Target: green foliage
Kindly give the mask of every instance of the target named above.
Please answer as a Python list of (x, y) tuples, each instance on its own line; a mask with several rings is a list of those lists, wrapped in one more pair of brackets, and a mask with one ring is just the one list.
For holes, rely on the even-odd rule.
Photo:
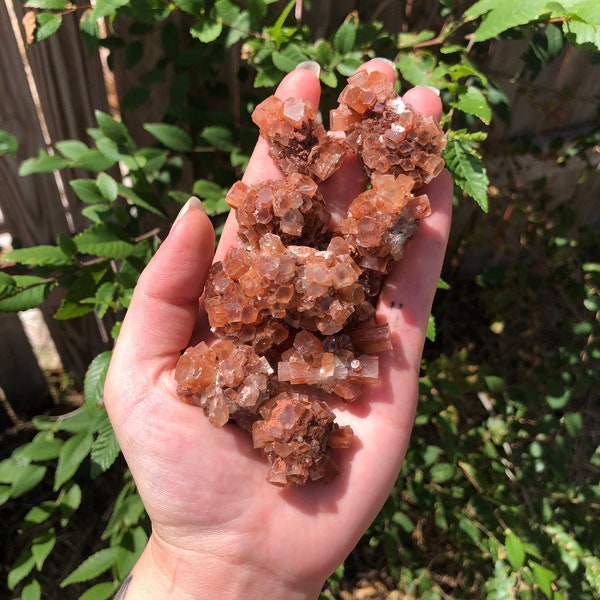
[[(568, 43), (599, 49), (600, 14), (595, 0), (531, 1), (479, 0), (462, 14), (453, 2), (440, 1), (440, 20), (392, 35), (383, 23), (350, 14), (319, 39), (308, 26), (293, 20), (294, 1), (176, 0), (172, 2), (105, 0), (79, 7), (66, 0), (28, 0), (25, 5), (36, 18), (31, 40), (41, 42), (59, 29), (65, 15), (76, 11), (87, 47), (104, 46), (110, 53), (109, 64), (121, 58), (127, 68), (140, 67), (138, 81), (120, 96), (124, 122), (99, 111), (86, 140), (61, 140), (20, 164), (21, 176), (77, 168), (78, 176), (68, 181), (89, 224), (74, 236), (59, 235), (54, 245), (15, 249), (1, 258), (13, 264), (10, 273), (0, 272), (0, 311), (14, 312), (41, 305), (53, 289), (63, 289), (64, 298), (54, 317), (65, 320), (93, 312), (100, 319), (113, 314), (115, 338), (140, 273), (159, 245), (159, 231), (167, 228), (178, 204), (197, 194), (218, 231), (228, 211), (225, 192), (244, 171), (257, 135), (249, 113), (288, 72), (307, 59), (320, 62), (324, 113), (333, 106), (340, 87), (363, 61), (377, 55), (395, 60), (400, 88), (423, 84), (439, 88), (446, 111), (442, 121), (449, 142), (444, 157), (456, 183), (459, 207), (470, 197), (493, 220), (498, 209), (489, 200), (485, 149), (486, 131), (495, 118), (507, 112), (508, 103), (477, 54), (495, 36), (518, 36), (529, 41), (519, 77), (534, 76)], [(467, 346), (425, 357), (421, 382), (421, 404), (412, 445), (395, 490), (363, 541), (361, 552), (381, 557), (374, 567), (393, 578), (398, 588), (420, 598), (461, 597), (517, 598), (593, 598), (600, 587), (597, 512), (598, 478), (570, 479), (568, 467), (570, 451), (583, 427), (584, 401), (598, 387), (600, 255), (590, 232), (571, 233), (570, 220), (522, 198), (518, 208), (524, 248), (547, 255), (548, 269), (534, 281), (527, 255), (482, 272), (477, 278), (493, 353)], [(41, 417), (34, 420), (35, 437), (0, 462), (0, 505), (29, 496), (45, 484), (51, 494), (26, 510), (18, 542), (22, 552), (8, 573), (8, 587), (23, 599), (44, 597), (42, 571), (85, 499), (80, 478), (107, 478), (119, 462), (119, 448), (101, 399), (111, 353), (106, 351), (91, 361), (84, 379), (85, 405), (60, 419)], [(130, 475), (124, 468), (122, 485), (102, 537), (102, 543), (59, 583), (62, 590), (86, 582), (85, 600), (111, 598), (147, 542), (148, 520)], [(492, 357), (516, 355), (502, 340), (519, 340), (522, 309), (535, 290), (546, 290), (565, 285), (570, 322), (552, 321), (564, 343), (554, 354), (548, 347), (529, 349), (536, 357), (525, 370), (509, 360), (495, 364)], [(153, 94), (158, 84), (165, 93), (165, 112), (143, 127), (149, 146), (143, 146), (126, 127), (127, 118)], [(467, 306), (458, 319), (442, 314), (430, 319), (426, 336), (437, 345), (452, 325), (480, 312), (478, 306)], [(349, 562), (339, 567), (322, 593), (322, 599), (338, 597), (353, 570)], [(599, 142), (596, 131), (567, 149), (558, 161), (581, 155)], [(0, 154), (15, 158), (19, 146), (13, 135), (0, 130)], [(112, 29), (102, 38), (97, 19), (130, 24), (122, 40)], [(160, 47), (153, 64), (147, 56), (148, 35), (160, 31)], [(184, 12), (190, 29), (176, 26), (169, 15)], [(599, 466), (598, 450), (583, 461)], [(439, 288), (463, 291), (454, 281)]]

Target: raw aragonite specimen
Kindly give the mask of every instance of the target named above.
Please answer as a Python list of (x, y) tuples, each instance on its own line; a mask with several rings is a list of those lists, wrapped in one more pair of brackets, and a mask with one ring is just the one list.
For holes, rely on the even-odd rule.
[[(393, 85), (380, 73), (359, 72), (350, 79), (330, 117), (333, 134), (326, 131), (307, 101), (270, 97), (255, 108), (253, 118), (284, 175), (281, 180), (267, 180), (250, 186), (238, 181), (226, 196), (239, 224), (238, 247), (230, 248), (224, 260), (213, 264), (205, 288), (205, 307), (211, 328), (219, 340), (210, 346), (203, 342), (183, 352), (175, 372), (180, 399), (201, 406), (212, 425), (222, 426), (231, 421), (251, 433), (253, 444), (269, 461), (267, 480), (276, 486), (299, 486), (311, 481), (329, 482), (339, 471), (331, 450), (351, 447), (353, 434), (349, 426), (339, 426), (324, 394), (349, 402), (358, 399), (364, 386), (379, 383), (377, 353), (392, 350), (389, 326), (374, 323), (375, 303), (383, 280), (394, 261), (401, 259), (406, 243), (430, 211), (428, 197), (415, 191), (441, 172), (445, 139), (437, 123), (413, 110), (394, 93)], [(339, 168), (346, 153), (357, 154), (371, 184), (350, 203), (346, 216), (335, 228), (318, 186)]]

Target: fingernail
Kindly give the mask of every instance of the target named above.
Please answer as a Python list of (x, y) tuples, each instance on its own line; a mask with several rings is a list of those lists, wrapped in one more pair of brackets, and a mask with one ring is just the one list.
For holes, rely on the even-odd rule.
[(440, 91), (437, 87), (433, 86), (424, 86), (431, 90), (437, 95), (440, 96)]
[(304, 61), (298, 64), (295, 68), (297, 70), (301, 69), (310, 71), (318, 77), (320, 76), (321, 67), (316, 61), (308, 60), (309, 61)]
[(375, 57), (376, 60), (378, 60), (382, 61), (386, 63), (390, 66), (395, 69), (396, 67), (395, 63), (391, 60), (383, 57)]
[(191, 209), (198, 209), (205, 212), (204, 206), (200, 199), (194, 196), (191, 196), (182, 208), (178, 214), (173, 224), (173, 226), (183, 219), (186, 213)]

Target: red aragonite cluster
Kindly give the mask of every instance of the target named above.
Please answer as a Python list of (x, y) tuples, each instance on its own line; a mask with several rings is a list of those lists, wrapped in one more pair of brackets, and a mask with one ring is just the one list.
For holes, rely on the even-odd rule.
[[(339, 472), (330, 450), (351, 446), (353, 434), (349, 427), (336, 424), (335, 415), (318, 393), (324, 392), (349, 402), (358, 398), (364, 385), (379, 382), (377, 353), (392, 349), (388, 326), (373, 323), (374, 306), (383, 278), (394, 261), (402, 257), (406, 241), (413, 235), (419, 221), (430, 213), (427, 195), (415, 195), (412, 190), (430, 181), (443, 167), (444, 136), (436, 122), (416, 112), (394, 93), (393, 85), (380, 73), (360, 71), (350, 79), (340, 98), (340, 106), (331, 113), (332, 132), (327, 132), (305, 100), (269, 98), (257, 107), (252, 117), (269, 143), (270, 153), (285, 175), (281, 180), (269, 180), (250, 186), (238, 181), (226, 196), (237, 216), (239, 248), (230, 248), (224, 260), (213, 264), (205, 287), (205, 306), (210, 326), (220, 340), (210, 346), (203, 342), (183, 352), (175, 373), (180, 399), (201, 406), (212, 425), (222, 426), (230, 420), (251, 433), (254, 446), (265, 454), (270, 465), (266, 480), (276, 485), (302, 485), (310, 481), (328, 482)], [(346, 153), (357, 154), (372, 184), (349, 204), (346, 217), (335, 227), (317, 186), (339, 168)]]

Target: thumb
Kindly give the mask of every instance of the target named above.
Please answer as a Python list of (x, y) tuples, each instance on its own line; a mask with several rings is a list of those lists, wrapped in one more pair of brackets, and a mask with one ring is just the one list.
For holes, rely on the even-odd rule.
[(122, 371), (127, 363), (137, 370), (145, 362), (161, 359), (168, 361), (160, 366), (166, 369), (174, 365), (182, 349), (188, 345), (197, 317), (199, 301), (214, 252), (214, 231), (199, 199), (191, 197), (181, 210), (168, 235), (141, 275), (136, 287), (116, 345), (113, 361), (118, 360)]

